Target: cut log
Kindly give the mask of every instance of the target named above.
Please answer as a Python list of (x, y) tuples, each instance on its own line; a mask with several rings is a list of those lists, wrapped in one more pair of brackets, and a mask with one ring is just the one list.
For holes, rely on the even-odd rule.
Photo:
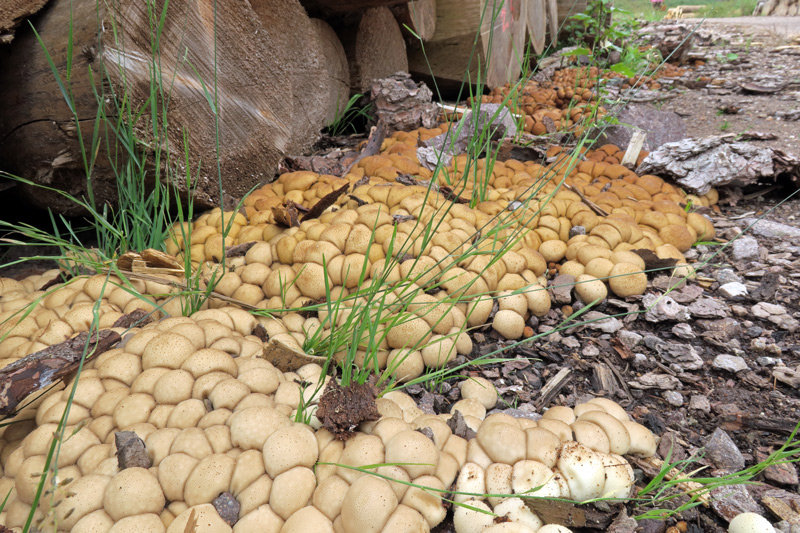
[(25, 2), (21, 2), (18, 0), (0, 0), (0, 44), (5, 44), (10, 43), (13, 39), (16, 28), (27, 18), (36, 13), (46, 4), (48, 0), (29, 0)]
[(324, 125), (331, 125), (347, 104), (350, 96), (350, 76), (346, 54), (342, 44), (332, 27), (326, 22), (320, 19), (311, 19), (322, 47), (322, 52), (325, 56), (324, 63), (327, 70), (328, 80), (328, 102)]
[(362, 10), (377, 7), (386, 7), (400, 5), (408, 2), (410, 0), (300, 0), (303, 6), (311, 16), (316, 17), (326, 18), (345, 15)]
[[(254, 11), (249, 2), (189, 0), (169, 3), (157, 51), (164, 91), (170, 100), (164, 115), (168, 126), (165, 137), (157, 140), (160, 146), (169, 146), (181, 162), (185, 136), (193, 178), (198, 179), (194, 199), (199, 209), (220, 204), (216, 162), (219, 157), (224, 198), (239, 198), (257, 184), (272, 180), (285, 153), (298, 153), (313, 141), (328, 114), (330, 76), (317, 32), (297, 0), (279, 0), (279, 9)], [(73, 31), (72, 88), (85, 146), (91, 146), (92, 129), (98, 110), (90, 69), (95, 83), (107, 77), (114, 94), (128, 96), (136, 111), (151, 97), (152, 48), (149, 3), (131, 0), (97, 4), (95, 0), (52, 0), (33, 21), (63, 79), (66, 71), (66, 37), (72, 8)], [(23, 26), (12, 44), (0, 49), (0, 64), (6, 83), (0, 83), (0, 99), (14, 104), (0, 108), (0, 169), (81, 197), (87, 193), (86, 175), (74, 121), (33, 32)], [(102, 149), (92, 175), (92, 187), (98, 204), (115, 201), (116, 179)], [(80, 211), (62, 196), (35, 188), (24, 188), (34, 204), (70, 215)], [(133, 126), (142, 145), (153, 146), (152, 125), (145, 123), (151, 114), (147, 109), (142, 120)], [(219, 138), (217, 143), (214, 108), (218, 109)], [(185, 183), (177, 183), (186, 195)]]
[(541, 54), (544, 50), (546, 39), (547, 25), (546, 4), (547, 0), (530, 0), (527, 6), (527, 31), (534, 50), (537, 54)]
[(404, 34), (408, 38), (412, 40), (419, 38), (426, 42), (435, 34), (436, 20), (436, 0), (415, 0), (391, 8)]
[(472, 84), (483, 81), (490, 89), (518, 79), (524, 61), (526, 26), (526, 3), (521, 0), (437, 0), (436, 9), (437, 13), (436, 32), (424, 46), (410, 46), (409, 57), (409, 66), (413, 74), (427, 80), (434, 78), (439, 89), (450, 90), (457, 88), (464, 82)]
[(558, 35), (560, 28), (559, 11), (558, 0), (547, 0), (547, 18), (550, 35), (550, 40), (553, 44), (557, 44), (558, 40)]
[(398, 24), (389, 8), (385, 7), (367, 9), (355, 23), (341, 25), (336, 28), (345, 50), (349, 66), (351, 91), (355, 93), (365, 93), (373, 80), (390, 76), (398, 71), (408, 71), (408, 62), (404, 40)]

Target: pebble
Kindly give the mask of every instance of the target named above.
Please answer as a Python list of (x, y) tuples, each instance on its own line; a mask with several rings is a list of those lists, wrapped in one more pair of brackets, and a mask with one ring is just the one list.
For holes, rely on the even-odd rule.
[(714, 359), (712, 365), (715, 368), (722, 370), (726, 370), (735, 373), (749, 369), (743, 357), (736, 356), (729, 354), (719, 354)]
[(719, 301), (708, 297), (704, 297), (699, 299), (688, 306), (688, 310), (693, 316), (701, 318), (725, 318), (728, 314), (727, 306)]
[(573, 337), (565, 337), (561, 339), (561, 344), (562, 344), (567, 347), (572, 349), (576, 349), (580, 347), (580, 341), (579, 341)]
[(658, 336), (647, 334), (649, 335), (645, 335), (643, 342), (649, 349), (653, 350), (657, 350), (661, 345), (666, 342)]
[(692, 345), (686, 344), (670, 343), (666, 343), (658, 347), (659, 354), (666, 362), (670, 363), (670, 367), (679, 372), (687, 370), (700, 370), (705, 364), (698, 351)]
[(752, 313), (757, 317), (766, 319), (773, 315), (782, 315), (787, 313), (786, 309), (780, 305), (767, 302), (760, 302), (751, 307)]
[(754, 237), (748, 236), (742, 236), (731, 242), (731, 255), (734, 260), (739, 261), (746, 261), (757, 260), (759, 257), (759, 247), (758, 242)]
[(642, 341), (644, 337), (638, 333), (626, 330), (621, 330), (618, 334), (618, 338), (623, 345), (630, 349), (632, 349), (636, 346)]
[(771, 357), (765, 356), (761, 356), (756, 359), (757, 363), (762, 366), (773, 366), (779, 364), (783, 364), (782, 359), (778, 358)]
[(682, 394), (676, 391), (665, 391), (663, 394), (664, 399), (673, 407), (681, 407), (684, 403), (684, 398)]
[(733, 269), (729, 268), (723, 268), (718, 270), (715, 276), (716, 281), (722, 284), (741, 282), (742, 279), (735, 273)]
[(582, 351), (582, 356), (592, 358), (599, 356), (600, 352), (599, 348), (593, 344), (588, 344)]
[(746, 316), (748, 315), (748, 311), (746, 307), (741, 305), (732, 305), (731, 308), (732, 313), (736, 316)]
[(800, 228), (764, 219), (759, 220), (755, 218), (746, 218), (741, 221), (749, 226), (749, 229), (753, 234), (770, 238), (796, 238), (800, 237)]
[(735, 472), (743, 469), (745, 464), (745, 459), (738, 448), (727, 433), (718, 427), (712, 434), (705, 447), (705, 458), (709, 459), (714, 465), (718, 469), (729, 472)]
[(747, 295), (748, 291), (746, 286), (740, 282), (736, 281), (725, 283), (718, 288), (717, 291), (723, 298), (731, 299)]
[(583, 320), (589, 322), (584, 325), (591, 329), (599, 330), (611, 334), (615, 333), (623, 328), (623, 323), (618, 319), (597, 311), (591, 311), (586, 313), (582, 317)]
[(634, 356), (633, 364), (635, 368), (641, 368), (647, 365), (649, 360), (645, 354), (639, 353), (635, 353)]
[(685, 323), (677, 324), (671, 329), (673, 334), (682, 339), (687, 340), (696, 338), (694, 332), (691, 327)]
[(575, 282), (575, 276), (564, 274), (556, 277), (552, 280), (552, 285), (548, 289), (553, 300), (556, 304), (563, 305), (572, 303), (572, 292)]
[(708, 413), (711, 411), (711, 407), (709, 399), (703, 395), (691, 395), (689, 402), (689, 409), (700, 411)]
[(644, 306), (647, 310), (645, 314), (645, 320), (652, 322), (662, 322), (668, 320), (682, 322), (686, 322), (690, 319), (690, 315), (686, 306), (679, 304), (669, 296), (665, 296), (649, 293), (644, 296), (642, 302)]

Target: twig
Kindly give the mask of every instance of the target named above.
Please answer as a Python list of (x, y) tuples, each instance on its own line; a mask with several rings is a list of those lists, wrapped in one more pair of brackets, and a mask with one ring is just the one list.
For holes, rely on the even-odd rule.
[(576, 193), (586, 205), (590, 207), (595, 213), (602, 216), (607, 217), (609, 214), (593, 202), (586, 197), (582, 192), (570, 185), (564, 182), (564, 186), (569, 190)]

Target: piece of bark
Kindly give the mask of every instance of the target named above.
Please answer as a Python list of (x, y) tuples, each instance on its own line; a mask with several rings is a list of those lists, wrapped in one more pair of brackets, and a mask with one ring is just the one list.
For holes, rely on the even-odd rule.
[(539, 408), (550, 403), (551, 401), (568, 382), (572, 371), (568, 368), (562, 368), (556, 375), (549, 380), (547, 382), (541, 389), (539, 398), (535, 402), (536, 407)]
[(152, 460), (148, 455), (144, 441), (133, 431), (119, 431), (114, 434), (118, 467), (120, 470), (137, 467), (146, 469), (152, 467)]
[(153, 321), (152, 315), (147, 311), (143, 309), (135, 309), (134, 311), (118, 318), (111, 327), (130, 328), (135, 326), (140, 327)]
[(294, 227), (300, 227), (298, 203), (297, 204), (291, 200), (286, 200), (284, 205), (279, 207), (273, 207), (272, 212), (276, 222), (277, 223), (289, 228)]
[(256, 244), (256, 241), (250, 241), (252, 242), (243, 243), (226, 248), (225, 254), (227, 258), (238, 257), (244, 257), (249, 250)]
[(37, 13), (49, 0), (28, 0), (21, 2), (18, 0), (0, 0), (0, 44), (8, 44), (13, 40), (16, 28), (21, 24), (29, 17)]
[(467, 440), (473, 439), (476, 435), (476, 432), (467, 425), (463, 413), (459, 410), (457, 408), (452, 417), (447, 420), (447, 424), (453, 434)]
[(386, 125), (379, 121), (377, 125), (371, 128), (368, 140), (362, 151), (355, 156), (352, 160), (342, 160), (341, 164), (346, 168), (340, 177), (343, 177), (361, 160), (366, 157), (378, 154), (381, 146), (388, 132)]
[(432, 91), (423, 83), (416, 83), (407, 72), (399, 72), (389, 77), (373, 81), (370, 87), (370, 99), (372, 103), (372, 112), (379, 123), (383, 122), (390, 130), (399, 131), (409, 131), (420, 128), (434, 128), (438, 123), (439, 107), (432, 102)]
[(44, 389), (76, 370), (85, 351), (87, 358), (101, 354), (110, 349), (120, 340), (120, 335), (113, 331), (103, 330), (90, 337), (86, 331), (73, 338), (25, 357), (0, 369), (0, 416), (8, 416), (31, 393)]
[(341, 187), (333, 191), (317, 201), (301, 218), (300, 221), (302, 222), (309, 219), (317, 218), (322, 215), (325, 210), (336, 202), (336, 200), (350, 188), (350, 184), (346, 184)]

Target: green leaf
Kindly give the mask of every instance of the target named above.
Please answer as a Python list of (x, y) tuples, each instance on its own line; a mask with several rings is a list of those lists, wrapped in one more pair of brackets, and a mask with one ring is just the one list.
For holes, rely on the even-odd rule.
[(592, 57), (592, 51), (587, 48), (576, 48), (576, 49), (564, 53), (561, 55), (565, 57), (582, 56), (587, 56)]
[(636, 72), (632, 70), (629, 66), (623, 63), (618, 63), (611, 66), (610, 69), (614, 72), (620, 73), (630, 78), (635, 76)]

